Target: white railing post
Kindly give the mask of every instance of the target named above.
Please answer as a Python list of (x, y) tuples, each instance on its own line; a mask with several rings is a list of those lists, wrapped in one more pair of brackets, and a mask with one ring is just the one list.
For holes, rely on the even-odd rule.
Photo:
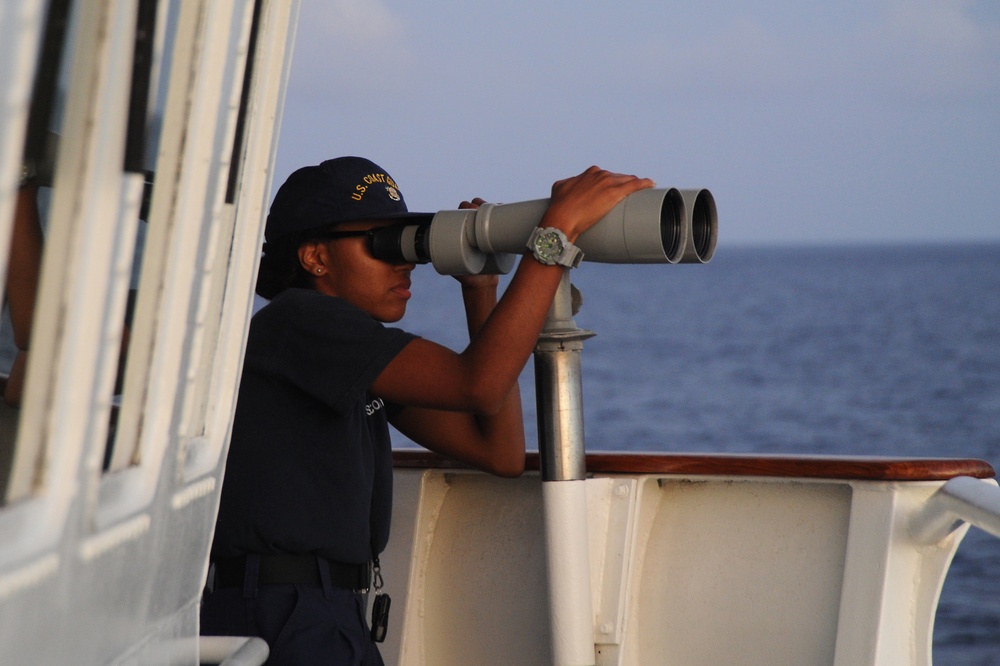
[(933, 494), (914, 515), (910, 522), (909, 529), (916, 540), (926, 545), (930, 545), (938, 543), (950, 534), (963, 522), (968, 522), (1000, 539), (1000, 488), (995, 481), (982, 480), (969, 477), (954, 477)]

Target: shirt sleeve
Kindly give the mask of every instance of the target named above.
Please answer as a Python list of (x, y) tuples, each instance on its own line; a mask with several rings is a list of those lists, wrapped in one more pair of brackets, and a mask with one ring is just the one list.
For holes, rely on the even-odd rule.
[(289, 290), (295, 292), (278, 298), (256, 315), (248, 345), (248, 356), (259, 360), (262, 372), (276, 381), (285, 382), (340, 413), (344, 413), (362, 397), (376, 377), (415, 336), (400, 329), (387, 327), (359, 309), (340, 299), (305, 290)]

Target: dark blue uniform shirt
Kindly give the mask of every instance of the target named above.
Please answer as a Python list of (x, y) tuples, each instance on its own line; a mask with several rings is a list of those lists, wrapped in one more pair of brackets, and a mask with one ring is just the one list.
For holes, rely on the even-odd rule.
[(345, 301), (309, 290), (291, 289), (283, 292), (254, 316), (250, 329), (212, 553), (213, 559), (248, 554), (316, 554), (341, 563), (365, 563), (384, 548), (388, 540), (391, 505), (392, 467), (386, 405), (368, 394), (368, 386), (414, 336), (382, 324)]

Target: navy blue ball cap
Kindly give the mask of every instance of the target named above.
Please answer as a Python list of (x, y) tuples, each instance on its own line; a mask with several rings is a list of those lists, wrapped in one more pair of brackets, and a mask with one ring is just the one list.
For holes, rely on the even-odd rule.
[(269, 243), (288, 235), (327, 228), (345, 222), (371, 220), (432, 218), (432, 213), (409, 213), (402, 193), (397, 184), (383, 168), (365, 158), (349, 156), (327, 160), (318, 165), (300, 168), (291, 174), (276, 194), (270, 209), (265, 230), (265, 236)]

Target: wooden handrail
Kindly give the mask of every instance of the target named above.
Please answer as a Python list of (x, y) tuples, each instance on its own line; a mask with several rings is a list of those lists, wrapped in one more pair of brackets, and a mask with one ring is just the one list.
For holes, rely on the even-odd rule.
[[(844, 456), (688, 453), (641, 453), (597, 452), (586, 454), (586, 466), (588, 473), (614, 474), (670, 474), (690, 476), (762, 476), (766, 477), (898, 481), (926, 481), (945, 480), (960, 476), (979, 478), (995, 478), (995, 470), (989, 463), (976, 459), (861, 457)], [(393, 453), (394, 467), (399, 468), (468, 469), (463, 465), (423, 449), (396, 449)], [(539, 455), (529, 451), (525, 465), (530, 472), (539, 470)]]

